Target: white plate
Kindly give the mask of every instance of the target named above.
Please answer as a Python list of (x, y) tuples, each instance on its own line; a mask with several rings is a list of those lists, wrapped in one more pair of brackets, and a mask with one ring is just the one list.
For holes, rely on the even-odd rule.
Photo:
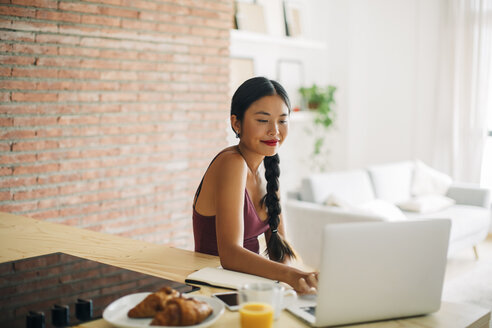
[[(116, 300), (106, 307), (103, 313), (104, 320), (117, 327), (124, 328), (158, 327), (169, 327), (167, 326), (151, 326), (150, 324), (153, 318), (137, 319), (132, 319), (127, 316), (128, 311), (144, 299), (144, 298), (151, 293), (139, 293), (127, 295)], [(187, 326), (185, 327), (201, 328), (206, 327), (214, 323), (224, 312), (224, 306), (221, 301), (209, 297), (197, 295), (185, 295), (184, 296), (196, 299), (196, 300), (208, 303), (212, 307), (213, 311), (211, 315), (201, 323), (196, 325)]]

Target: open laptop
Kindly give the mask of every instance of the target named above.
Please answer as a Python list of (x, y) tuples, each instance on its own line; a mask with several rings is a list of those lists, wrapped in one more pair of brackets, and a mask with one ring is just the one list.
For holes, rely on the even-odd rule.
[(331, 326), (398, 318), (432, 313), (440, 308), (448, 245), (451, 223), (450, 219), (431, 219), (431, 220), (334, 224), (325, 226), (321, 251), (321, 262), (317, 297), (300, 297), (298, 301), (287, 308), (290, 312), (314, 326)]

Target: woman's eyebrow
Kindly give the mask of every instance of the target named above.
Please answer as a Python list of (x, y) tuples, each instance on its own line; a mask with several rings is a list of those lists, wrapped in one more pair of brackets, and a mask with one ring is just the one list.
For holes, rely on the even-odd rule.
[[(255, 113), (255, 115), (258, 114), (262, 115), (266, 115), (271, 116), (271, 114), (267, 112), (261, 111), (259, 111)], [(284, 113), (279, 116), (288, 116), (288, 114), (286, 113)]]

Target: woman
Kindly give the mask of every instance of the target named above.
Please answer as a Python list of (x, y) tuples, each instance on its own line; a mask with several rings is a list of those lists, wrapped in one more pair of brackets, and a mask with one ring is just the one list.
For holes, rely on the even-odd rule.
[[(193, 208), (193, 224), (195, 244), (195, 251), (220, 256), (221, 266), (227, 269), (249, 273), (284, 282), (290, 285), (299, 293), (312, 293), (316, 291), (317, 283), (317, 275), (296, 269), (286, 264), (289, 259), (294, 257), (294, 252), (284, 239), (285, 233), (278, 196), (279, 158), (277, 152), (287, 136), (290, 105), (286, 92), (278, 82), (261, 77), (255, 77), (244, 82), (233, 95), (231, 106), (231, 125), (239, 141), (238, 145), (226, 148), (215, 157), (205, 174), (196, 192)], [(257, 237), (262, 233), (266, 235), (268, 259), (259, 254), (259, 245)]]

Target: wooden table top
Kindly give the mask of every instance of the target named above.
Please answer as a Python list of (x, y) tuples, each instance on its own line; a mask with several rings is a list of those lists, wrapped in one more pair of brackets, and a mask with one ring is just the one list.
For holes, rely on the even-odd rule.
[[(0, 213), (0, 263), (52, 253), (61, 252), (88, 259), (176, 281), (183, 282), (186, 276), (194, 271), (204, 267), (221, 265), (217, 257), (121, 237), (33, 219), (5, 213)], [(412, 318), (349, 326), (352, 327), (381, 327), (385, 328), (396, 327), (427, 327), (431, 328), (446, 327), (487, 327), (490, 320), (490, 311), (473, 305), (443, 302), (439, 312), (429, 315)], [(308, 326), (284, 310), (279, 318), (275, 323), (274, 327), (306, 327)], [(239, 327), (239, 313), (226, 311), (212, 327)], [(83, 324), (82, 327), (93, 328), (107, 328), (112, 327), (102, 319)], [(202, 286), (200, 291), (194, 293), (206, 295), (225, 290)]]

